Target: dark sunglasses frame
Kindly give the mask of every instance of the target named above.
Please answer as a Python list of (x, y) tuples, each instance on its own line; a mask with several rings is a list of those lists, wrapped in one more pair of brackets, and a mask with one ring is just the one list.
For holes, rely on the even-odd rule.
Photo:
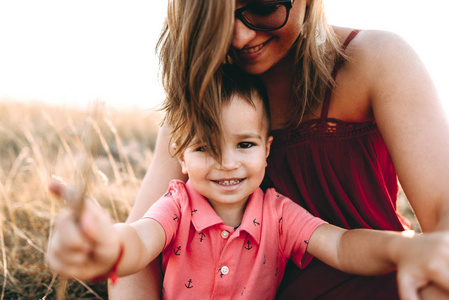
[(274, 4), (284, 5), (286, 7), (287, 11), (286, 17), (284, 23), (281, 25), (275, 28), (260, 28), (248, 22), (243, 15), (243, 12), (254, 7), (261, 5), (260, 2), (255, 2), (247, 5), (236, 10), (235, 11), (235, 18), (240, 20), (246, 26), (251, 29), (258, 31), (273, 31), (281, 28), (285, 25), (288, 20), (290, 10), (292, 6), (294, 0), (281, 0), (277, 1), (271, 1), (262, 3), (265, 5)]

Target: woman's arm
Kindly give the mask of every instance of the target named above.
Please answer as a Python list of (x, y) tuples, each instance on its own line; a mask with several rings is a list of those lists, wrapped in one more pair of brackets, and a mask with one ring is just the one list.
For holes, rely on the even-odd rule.
[(362, 275), (380, 275), (398, 269), (398, 289), (401, 299), (418, 299), (418, 290), (432, 282), (437, 284), (445, 289), (449, 289), (449, 232), (440, 232), (416, 235), (412, 232), (403, 232), (381, 231), (365, 229), (345, 230), (329, 224), (323, 224), (316, 229), (309, 241), (307, 252), (331, 266), (344, 272)]
[[(357, 86), (362, 86), (368, 100), (366, 104), (367, 110), (373, 114), (392, 159), (403, 189), (415, 212), (421, 227), (424, 232), (449, 229), (449, 186), (447, 182), (449, 175), (449, 121), (440, 102), (434, 85), (427, 71), (417, 55), (401, 38), (394, 34), (378, 31), (362, 31), (347, 49), (351, 59), (347, 64), (353, 75), (351, 82), (356, 82)], [(424, 289), (422, 295), (423, 299), (432, 299), (433, 292), (425, 290), (438, 289), (433, 285)], [(435, 292), (441, 295), (441, 290)], [(449, 300), (449, 291), (447, 296)]]
[(383, 32), (367, 32), (366, 36), (360, 35), (366, 42), (368, 50), (363, 59), (366, 70), (369, 75), (369, 98), (374, 116), (393, 161), (402, 187), (415, 212), (423, 231), (429, 231), (449, 229), (449, 123), (448, 118), (439, 100), (437, 92), (428, 72), (414, 51), (401, 39), (395, 35)]
[[(187, 180), (186, 176), (182, 173), (177, 159), (171, 156), (169, 152), (169, 139), (170, 127), (164, 124), (159, 130), (155, 148), (150, 166), (144, 178), (133, 207), (129, 216), (127, 222), (132, 222), (140, 219), (150, 206), (166, 192), (170, 180), (175, 179)], [(159, 261), (155, 260), (143, 270), (138, 273), (121, 278), (115, 285), (109, 285), (109, 299), (113, 300), (126, 299), (161, 299), (161, 273)]]
[(159, 130), (152, 160), (150, 165), (145, 175), (139, 190), (132, 209), (128, 217), (127, 222), (133, 222), (141, 218), (152, 204), (156, 202), (167, 190), (170, 181), (174, 179), (178, 179), (186, 181), (187, 177), (181, 172), (181, 168), (176, 157), (172, 156), (169, 152), (171, 148), (169, 136), (171, 128), (165, 123)]

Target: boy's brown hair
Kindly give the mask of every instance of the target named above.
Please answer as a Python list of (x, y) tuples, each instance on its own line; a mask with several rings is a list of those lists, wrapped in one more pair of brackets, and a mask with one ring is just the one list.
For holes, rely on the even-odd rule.
[(181, 155), (190, 144), (194, 138), (198, 139), (200, 143), (207, 145), (211, 155), (218, 161), (221, 161), (222, 126), (221, 113), (222, 107), (227, 104), (236, 96), (246, 101), (255, 108), (255, 101), (262, 101), (264, 114), (267, 128), (267, 135), (269, 134), (271, 127), (268, 98), (264, 85), (260, 78), (246, 73), (233, 65), (223, 64), (214, 77), (215, 84), (217, 87), (217, 95), (213, 98), (203, 98), (201, 110), (205, 110), (209, 116), (214, 116), (215, 125), (208, 124), (206, 118), (204, 123), (200, 123), (193, 118), (192, 107), (179, 106), (166, 109), (167, 114), (165, 120), (172, 126), (171, 141), (176, 143), (176, 150), (175, 155)]

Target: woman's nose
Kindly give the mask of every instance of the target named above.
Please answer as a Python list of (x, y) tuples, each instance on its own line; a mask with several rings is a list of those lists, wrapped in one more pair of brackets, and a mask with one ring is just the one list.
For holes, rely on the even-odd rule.
[(238, 50), (242, 49), (243, 48), (255, 37), (256, 33), (256, 31), (249, 28), (245, 25), (244, 25), (240, 19), (236, 18), (234, 25), (234, 30), (232, 42), (232, 47)]

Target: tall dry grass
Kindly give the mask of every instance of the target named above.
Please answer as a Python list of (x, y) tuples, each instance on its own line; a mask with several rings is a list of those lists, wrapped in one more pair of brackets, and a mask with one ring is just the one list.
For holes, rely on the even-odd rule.
[[(0, 267), (0, 299), (55, 299), (60, 280), (46, 265), (46, 247), (55, 216), (63, 205), (48, 193), (47, 187), (52, 175), (58, 175), (70, 183), (76, 183), (76, 172), (85, 157), (83, 155), (87, 150), (83, 135), (84, 128), (91, 128), (94, 138), (100, 142), (93, 144), (96, 149), (88, 149), (90, 153), (95, 153), (91, 165), (92, 174), (90, 196), (108, 211), (116, 221), (125, 221), (142, 178), (151, 160), (160, 116), (149, 111), (119, 112), (104, 108), (100, 117), (91, 122), (87, 110), (67, 109), (15, 104), (0, 104), (0, 246), (1, 250)], [(74, 280), (67, 283), (66, 299), (76, 299), (107, 298), (106, 286), (105, 282), (94, 284), (81, 282)]]
[[(83, 140), (83, 129), (92, 125), (94, 136), (100, 142), (94, 144), (96, 148), (88, 150), (95, 154), (91, 167), (92, 175), (92, 188), (89, 195), (109, 212), (116, 221), (124, 221), (129, 211), (142, 178), (151, 160), (160, 115), (143, 111), (119, 112), (105, 109), (102, 117), (96, 119), (93, 123), (89, 123), (89, 111), (80, 110), (0, 103), (0, 246), (1, 250), (0, 267), (0, 299), (55, 299), (61, 280), (53, 274), (46, 264), (46, 247), (56, 213), (64, 206), (48, 193), (47, 186), (52, 175), (56, 174), (70, 183), (76, 183), (76, 171), (82, 163), (83, 154), (88, 146)], [(106, 282), (94, 284), (73, 280), (68, 282), (66, 292), (66, 299), (107, 299)], [(400, 200), (400, 207), (404, 214), (413, 220), (413, 215), (403, 194)], [(415, 221), (414, 226), (418, 229)]]

